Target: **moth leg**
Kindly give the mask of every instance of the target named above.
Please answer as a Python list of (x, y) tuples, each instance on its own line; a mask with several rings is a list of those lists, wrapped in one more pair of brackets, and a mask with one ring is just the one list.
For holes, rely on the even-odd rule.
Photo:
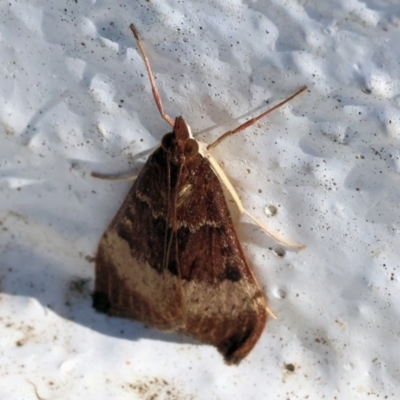
[(158, 91), (148, 58), (142, 45), (139, 37), (138, 32), (133, 24), (131, 23), (130, 28), (134, 36), (146, 67), (149, 78), (151, 84), (153, 96), (155, 100), (157, 106), (162, 118), (167, 122), (173, 127), (174, 125), (174, 120), (165, 113), (163, 107), (162, 103), (161, 98)]
[(38, 390), (36, 385), (32, 382), (28, 380), (26, 381), (33, 386), (35, 394), (38, 400), (44, 400), (43, 398), (39, 396)]
[[(133, 172), (122, 173), (110, 174), (106, 174), (94, 172), (92, 172), (91, 175), (92, 176), (99, 179), (107, 180), (111, 180), (115, 181), (119, 180), (124, 181), (135, 181), (138, 176), (137, 174), (133, 174)], [(145, 155), (154, 153), (160, 146), (161, 145), (158, 145), (148, 150), (143, 151), (135, 155), (131, 160), (131, 162), (135, 162), (140, 159)]]
[(277, 320), (278, 318), (274, 312), (270, 309), (268, 308), (270, 307), (266, 307), (266, 310), (269, 315), (274, 319)]
[(246, 215), (254, 222), (266, 233), (280, 243), (288, 247), (299, 250), (306, 248), (304, 245), (286, 239), (281, 236), (281, 234), (269, 228), (250, 213), (245, 209), (236, 191), (229, 180), (225, 173), (214, 158), (205, 150), (204, 155), (209, 161), (214, 171), (230, 193), (236, 204), (238, 208), (240, 213)]
[(242, 124), (235, 129), (227, 132), (222, 135), (216, 140), (212, 143), (207, 146), (207, 151), (215, 147), (228, 137), (241, 131), (254, 124), (261, 119), (290, 101), (308, 88), (304, 86), (296, 92), (285, 100), (268, 110), (264, 112), (258, 116), (251, 119)]
[(125, 174), (121, 173), (113, 174), (105, 174), (93, 172), (92, 171), (91, 176), (92, 176), (99, 179), (117, 181), (117, 180), (128, 181), (132, 181), (136, 180), (138, 176), (137, 174), (133, 175), (130, 173)]

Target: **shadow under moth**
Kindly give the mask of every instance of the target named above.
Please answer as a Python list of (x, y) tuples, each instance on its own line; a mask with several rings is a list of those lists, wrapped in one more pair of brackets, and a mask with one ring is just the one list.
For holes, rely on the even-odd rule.
[[(97, 310), (111, 315), (138, 320), (149, 326), (166, 331), (176, 331), (217, 348), (228, 364), (238, 364), (253, 349), (264, 329), (268, 314), (267, 301), (247, 261), (235, 230), (223, 191), (222, 184), (228, 189), (242, 214), (246, 214), (265, 231), (280, 242), (300, 250), (302, 245), (285, 241), (278, 233), (271, 231), (245, 210), (237, 194), (222, 169), (208, 152), (227, 137), (241, 131), (292, 99), (307, 88), (302, 88), (280, 104), (226, 133), (210, 145), (195, 140), (187, 123), (180, 116), (173, 120), (164, 111), (151, 68), (135, 27), (130, 25), (145, 64), (150, 81), (154, 98), (162, 118), (171, 125), (172, 131), (164, 136), (159, 147), (154, 150), (143, 167), (119, 210), (101, 238), (96, 257), (95, 291), (93, 295), (93, 305)], [(93, 174), (104, 179), (105, 175)]]

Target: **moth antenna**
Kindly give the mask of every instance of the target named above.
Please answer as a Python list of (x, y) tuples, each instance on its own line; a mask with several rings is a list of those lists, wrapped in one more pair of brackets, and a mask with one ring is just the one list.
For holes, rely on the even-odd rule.
[(286, 246), (297, 250), (301, 250), (306, 247), (302, 244), (298, 243), (287, 240), (281, 236), (278, 232), (274, 231), (259, 221), (251, 214), (245, 209), (236, 191), (229, 180), (225, 173), (214, 158), (207, 151), (204, 155), (209, 161), (214, 171), (224, 185), (230, 193), (238, 208), (240, 213), (246, 215), (262, 229), (266, 233), (280, 243)]
[(153, 96), (157, 106), (162, 118), (167, 122), (173, 127), (174, 125), (174, 120), (165, 113), (163, 107), (160, 95), (159, 94), (148, 58), (143, 47), (140, 39), (137, 30), (133, 24), (130, 24), (130, 28), (135, 38), (136, 42), (141, 54), (146, 67), (149, 78), (151, 84)]
[(251, 126), (261, 119), (290, 101), (297, 96), (306, 90), (308, 88), (304, 85), (302, 88), (286, 99), (270, 109), (269, 109), (258, 116), (251, 119), (242, 124), (235, 129), (227, 132), (222, 135), (216, 140), (212, 143), (207, 146), (207, 150), (214, 148), (218, 145), (224, 140), (228, 137), (234, 134), (238, 133), (247, 128)]

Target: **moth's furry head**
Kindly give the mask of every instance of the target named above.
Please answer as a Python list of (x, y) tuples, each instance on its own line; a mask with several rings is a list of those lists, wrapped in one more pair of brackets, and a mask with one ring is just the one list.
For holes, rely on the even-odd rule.
[(168, 153), (168, 157), (170, 162), (176, 165), (181, 163), (185, 163), (186, 160), (190, 159), (198, 154), (199, 148), (197, 141), (193, 138), (191, 133), (190, 128), (182, 117), (176, 117), (174, 125), (173, 132), (165, 135), (164, 136), (161, 142), (162, 147), (164, 151)]

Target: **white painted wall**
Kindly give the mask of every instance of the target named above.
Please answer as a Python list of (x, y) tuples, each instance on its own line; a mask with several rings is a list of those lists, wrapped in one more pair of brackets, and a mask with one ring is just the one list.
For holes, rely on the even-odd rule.
[[(400, 285), (399, 281), (400, 187), (399, 163), (400, 151), (400, 7), (397, 1), (352, 0), (320, 1), (127, 1), (9, 1), (0, 3), (0, 333), (0, 399), (151, 399), (220, 399), (399, 399)], [(302, 252), (287, 251), (282, 259), (273, 251), (281, 247), (246, 219), (237, 222), (237, 230), (249, 259), (279, 320), (270, 321), (256, 348), (239, 367), (227, 367), (215, 349), (174, 334), (163, 334), (137, 323), (99, 315), (91, 307), (94, 273), (93, 258), (99, 238), (132, 184), (95, 180), (89, 173), (138, 170), (143, 163), (134, 163), (131, 157), (156, 145), (169, 127), (157, 114), (143, 64), (129, 29), (132, 21), (139, 29), (152, 64), (167, 113), (173, 117), (182, 114), (201, 140), (209, 142), (249, 117), (278, 102), (306, 83), (310, 91), (256, 126), (219, 146), (214, 153), (237, 189), (246, 207), (265, 222), (308, 247)], [(264, 209), (272, 204), (279, 212), (269, 218)]]

